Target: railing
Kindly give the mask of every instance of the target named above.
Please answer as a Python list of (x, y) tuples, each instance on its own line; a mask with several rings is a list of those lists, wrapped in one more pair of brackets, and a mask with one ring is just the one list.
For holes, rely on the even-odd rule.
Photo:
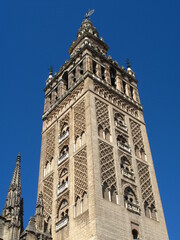
[(125, 171), (127, 170), (122, 169), (122, 172), (123, 176), (124, 176), (133, 180), (135, 180), (135, 177), (133, 172)]
[(62, 184), (63, 185), (58, 186), (57, 192), (57, 196), (58, 195), (64, 191), (64, 190), (68, 188), (68, 181)]
[(117, 145), (121, 147), (119, 148), (121, 148), (126, 151), (130, 153), (131, 151), (130, 147), (127, 145), (120, 143)]
[(125, 205), (127, 209), (136, 213), (140, 214), (140, 209), (139, 205), (128, 201), (127, 202), (126, 200)]
[(69, 136), (69, 131), (66, 131), (63, 135), (59, 137), (59, 143), (60, 143)]
[(64, 218), (58, 222), (56, 224), (56, 231), (58, 231), (66, 226), (67, 226), (69, 220), (68, 217), (66, 217)]
[(69, 153), (67, 151), (67, 153), (59, 157), (58, 161), (58, 165), (59, 165), (69, 157)]
[(116, 122), (116, 125), (117, 127), (122, 129), (126, 131), (127, 133), (128, 129), (127, 126), (124, 124), (123, 124)]

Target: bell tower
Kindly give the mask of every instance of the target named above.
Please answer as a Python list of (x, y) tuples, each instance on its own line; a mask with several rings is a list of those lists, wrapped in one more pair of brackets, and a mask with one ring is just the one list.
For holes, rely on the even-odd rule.
[(43, 206), (36, 212), (36, 216), (44, 216), (36, 218), (36, 227), (49, 233), (53, 239), (68, 240), (127, 240), (131, 239), (160, 240), (168, 240), (168, 236), (151, 154), (143, 116), (143, 110), (140, 100), (135, 75), (128, 60), (126, 69), (122, 67), (111, 56), (107, 56), (108, 46), (99, 35), (97, 30), (87, 17), (82, 23), (75, 40), (69, 49), (70, 60), (66, 60), (64, 65), (60, 69), (58, 73), (53, 74), (52, 69), (46, 82), (43, 121), (41, 152), (38, 189), (38, 206)]

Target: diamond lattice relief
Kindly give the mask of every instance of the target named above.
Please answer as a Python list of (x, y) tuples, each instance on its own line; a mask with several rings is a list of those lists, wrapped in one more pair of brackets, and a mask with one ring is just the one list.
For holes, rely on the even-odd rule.
[(114, 186), (116, 190), (116, 181), (115, 168), (113, 154), (113, 147), (106, 143), (100, 140), (99, 141), (99, 146), (100, 158), (101, 172), (101, 176), (102, 184), (106, 182), (106, 183), (110, 189), (111, 186)]
[(88, 183), (87, 166), (87, 156), (86, 147), (84, 147), (81, 151), (76, 154), (74, 158), (74, 167), (75, 185), (75, 200), (78, 196), (80, 199), (83, 195), (83, 194), (88, 192)]
[(137, 161), (138, 174), (139, 176), (141, 188), (143, 202), (147, 202), (149, 206), (152, 204), (156, 205), (155, 204), (154, 196), (153, 194), (151, 182), (150, 176), (149, 169), (148, 165), (145, 164), (139, 161)]
[(85, 132), (86, 127), (85, 124), (85, 100), (83, 99), (80, 103), (76, 104), (76, 106), (74, 108), (74, 121), (75, 135), (75, 139), (77, 136), (81, 136), (82, 133)]
[(43, 191), (44, 207), (44, 212), (47, 219), (48, 219), (49, 215), (50, 217), (52, 213), (52, 207), (53, 191), (53, 183), (54, 177), (52, 173), (51, 175), (46, 178), (43, 182)]

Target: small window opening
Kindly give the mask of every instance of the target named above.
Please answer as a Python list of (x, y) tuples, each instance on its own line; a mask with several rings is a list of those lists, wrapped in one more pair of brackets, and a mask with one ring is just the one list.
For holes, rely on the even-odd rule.
[(73, 81), (76, 82), (76, 69), (74, 69), (73, 72), (73, 77), (74, 75)]
[(80, 67), (80, 74), (83, 75), (83, 62), (81, 60)]
[(101, 67), (101, 71), (102, 79), (105, 80), (105, 68), (103, 67)]
[(134, 87), (130, 86), (130, 91), (132, 99), (133, 97), (133, 88)]
[(126, 84), (124, 80), (123, 82), (123, 91), (125, 95), (126, 93)]
[(96, 65), (97, 65), (95, 61), (93, 61), (93, 73), (96, 74)]
[(111, 85), (114, 87), (116, 87), (116, 70), (112, 68), (111, 67), (110, 71)]
[(132, 232), (133, 240), (137, 240), (138, 238), (138, 231), (135, 229), (133, 229)]

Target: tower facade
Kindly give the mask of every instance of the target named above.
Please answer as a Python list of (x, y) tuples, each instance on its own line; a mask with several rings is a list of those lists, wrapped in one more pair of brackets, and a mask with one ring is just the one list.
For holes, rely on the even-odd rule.
[(34, 224), (35, 228), (47, 233), (54, 239), (81, 240), (127, 240), (131, 239), (160, 240), (168, 240), (168, 236), (156, 178), (143, 115), (143, 110), (139, 97), (135, 75), (128, 62), (127, 69), (119, 66), (117, 62), (107, 55), (108, 47), (104, 40), (100, 38), (98, 32), (89, 20), (85, 18), (77, 34), (77, 38), (69, 49), (70, 57), (55, 75), (51, 72), (46, 82), (45, 93), (45, 100), (43, 117), (42, 139), (38, 189), (38, 209), (35, 216)]

